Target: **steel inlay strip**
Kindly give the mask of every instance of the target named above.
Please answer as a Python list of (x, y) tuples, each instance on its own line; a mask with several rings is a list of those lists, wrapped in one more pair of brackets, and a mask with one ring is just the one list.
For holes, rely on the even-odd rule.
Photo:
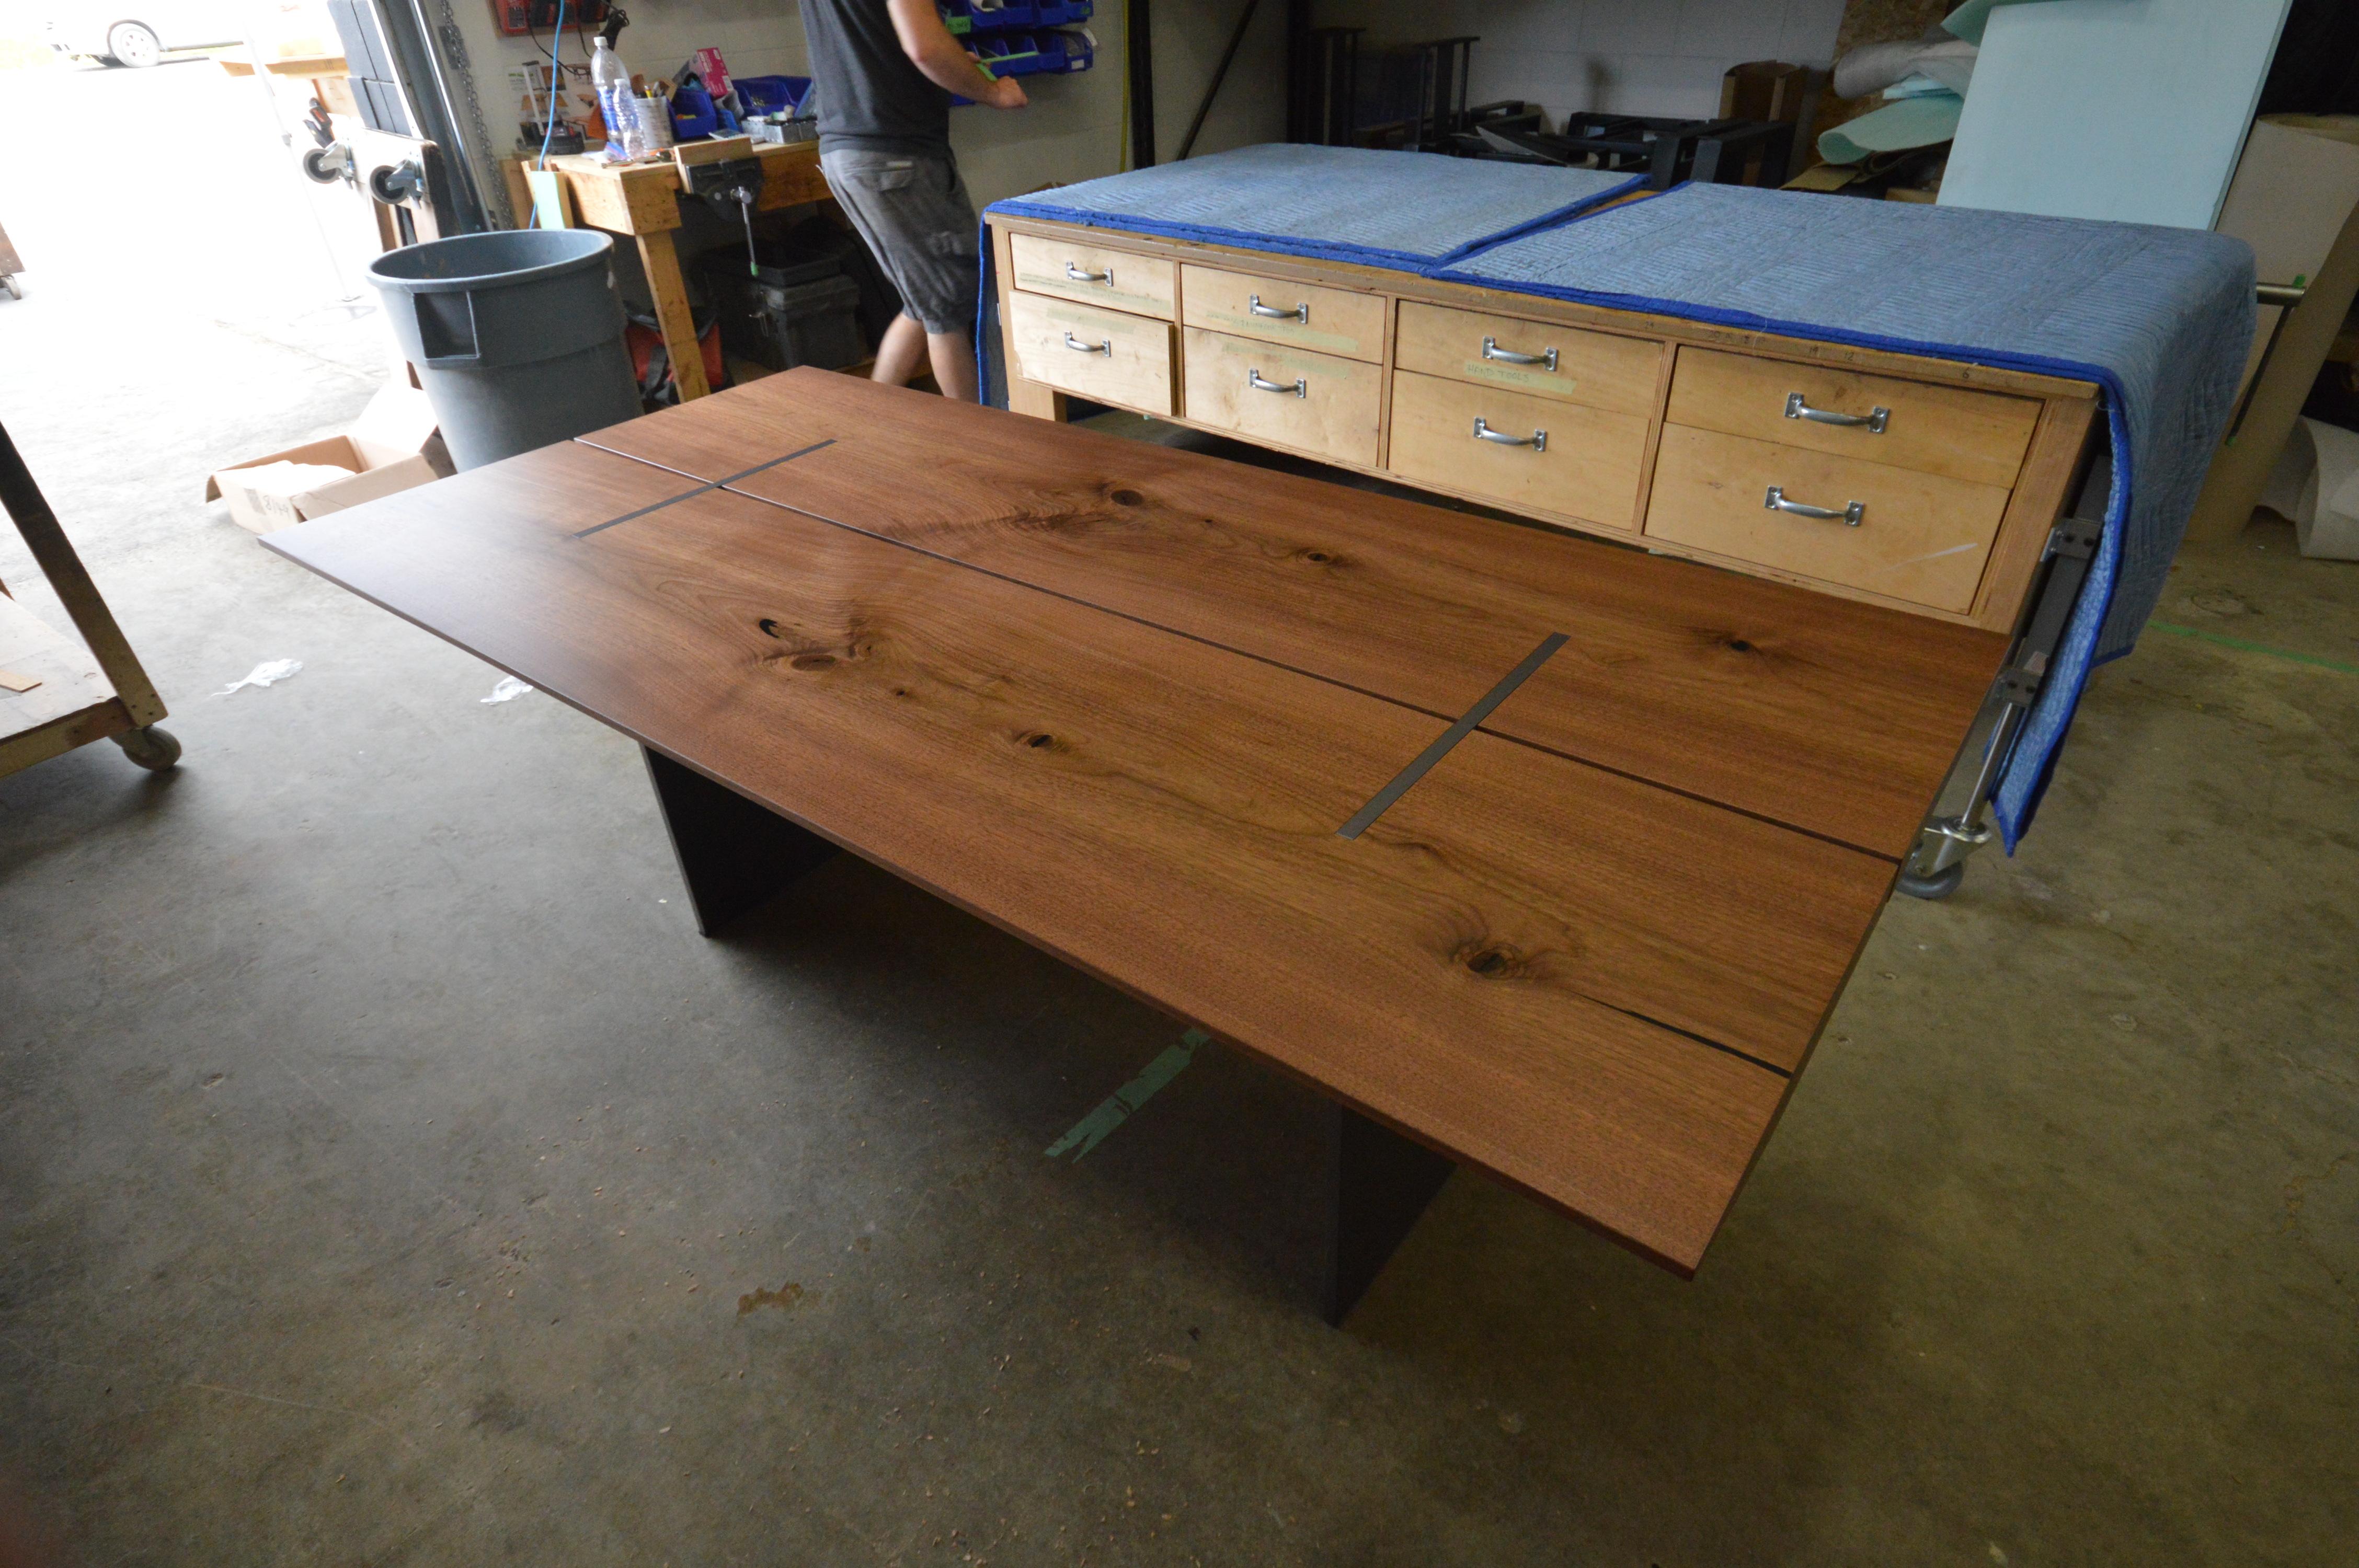
[(1565, 633), (1551, 633), (1448, 729), (1394, 777), (1338, 830), (1340, 837), (1355, 839), (1466, 736), (1482, 724), (1495, 708), (1569, 640)]
[(757, 473), (835, 444), (835, 438), (829, 438), (716, 481), (707, 482), (649, 505), (577, 532), (575, 538), (584, 538), (608, 528), (635, 520), (693, 497), (720, 489)]

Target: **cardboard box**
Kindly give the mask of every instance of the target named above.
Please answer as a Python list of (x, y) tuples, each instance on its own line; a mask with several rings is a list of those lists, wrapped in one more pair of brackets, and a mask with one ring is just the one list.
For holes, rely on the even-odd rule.
[[(226, 500), (233, 520), (258, 535), (429, 482), (453, 471), (424, 394), (397, 383), (379, 390), (347, 434), (279, 451), (215, 471), (207, 481), (205, 501)], [(241, 480), (241, 474), (282, 462), (343, 470), (347, 477), (307, 484), (289, 492), (272, 474)]]
[[(2346, 220), (2359, 202), (2359, 116), (2270, 115), (2254, 123), (2215, 226), (2218, 232), (2245, 240), (2255, 250), (2259, 282), (2306, 285), (2319, 276)], [(2245, 373), (2248, 384), (2281, 314), (2279, 307), (2263, 306)]]
[(2234, 539), (2251, 516), (2359, 290), (2359, 119), (2274, 114), (2254, 124), (2218, 226), (2254, 245), (2259, 279), (2276, 284), (2303, 280), (2309, 297), (2288, 312), (2264, 306), (2247, 366), (2248, 387), (2241, 422), (2214, 457), (2186, 535), (2189, 541), (2223, 543)]

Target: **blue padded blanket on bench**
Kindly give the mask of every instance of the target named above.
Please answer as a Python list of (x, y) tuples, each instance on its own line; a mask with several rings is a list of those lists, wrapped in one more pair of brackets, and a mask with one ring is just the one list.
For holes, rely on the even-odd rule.
[(1559, 298), (2092, 381), (2102, 386), (2114, 460), (2102, 542), (2050, 673), (1995, 795), (1996, 816), (2010, 851), (2033, 816), (2092, 665), (2128, 652), (2156, 603), (2235, 397), (2256, 318), (2254, 254), (2243, 242), (2204, 232), (1693, 184), (1492, 247), (1430, 276)]
[(1275, 143), (1145, 168), (992, 203), (992, 212), (1112, 228), (1199, 243), (1234, 244), (1272, 253), (1409, 270), (1442, 264), (1540, 225), (1556, 223), (1642, 182), (1633, 176), (1410, 153)]

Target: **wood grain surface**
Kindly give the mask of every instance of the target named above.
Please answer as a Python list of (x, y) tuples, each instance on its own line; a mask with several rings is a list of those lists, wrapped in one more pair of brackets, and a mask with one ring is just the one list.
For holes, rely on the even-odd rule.
[(1006, 316), (1006, 340), (1015, 372), (1033, 381), (1101, 401), (1151, 414), (1168, 415), (1174, 411), (1174, 330), (1169, 322), (1066, 299), (1019, 292), (1013, 294)]
[[(1549, 632), (1572, 639), (1489, 719), (1484, 729), (1893, 858), (1905, 855), (2000, 662), (2004, 637), (1568, 536), (1038, 421), (1016, 419), (815, 372), (792, 372), (592, 436), (602, 446), (709, 480), (831, 437), (838, 445), (737, 484), (753, 494), (1454, 719)], [(875, 461), (876, 448), (927, 461)]]
[[(1645, 524), (1645, 533), (1725, 556), (1959, 612), (1971, 609), (2009, 498), (2007, 490), (1886, 464), (1670, 423), (1663, 427)], [(1864, 505), (1859, 525), (1767, 508), (1764, 496), (1772, 485), (1788, 501), (1839, 511), (1854, 502)]]
[[(1532, 320), (1406, 300), (1399, 307), (1395, 363), (1399, 369), (1513, 390), (1646, 417), (1653, 414), (1665, 346), (1658, 341), (1602, 333)], [(1541, 355), (1553, 349), (1558, 356), (1556, 368), (1519, 365), (1483, 353), (1486, 338), (1501, 351)]]
[[(1181, 266), (1182, 324), (1189, 327), (1372, 362), (1383, 362), (1388, 303), (1378, 295), (1317, 287), (1263, 276), (1194, 265)], [(1256, 300), (1263, 309), (1292, 312), (1273, 318), (1253, 308)]]
[[(1679, 350), (1667, 418), (1674, 423), (1905, 468), (2003, 489), (2014, 485), (2043, 405), (2034, 399), (1772, 361), (1688, 346)], [(1788, 398), (1799, 391), (1809, 407), (1848, 416), (1868, 416), (1879, 406), (1888, 411), (1886, 427), (1880, 433), (1864, 426), (1837, 426), (1786, 416)]]
[[(1610, 412), (1497, 387), (1400, 371), (1394, 373), (1389, 468), (1412, 481), (1440, 484), (1494, 500), (1511, 509), (1560, 514), (1625, 531), (1634, 530), (1649, 423), (1645, 415)], [(1475, 438), (1473, 421), (1479, 416), (1495, 431), (1527, 440), (1546, 430), (1545, 449), (1495, 443)]]
[(107, 702), (114, 694), (93, 655), (77, 641), (59, 633), (15, 600), (0, 592), (0, 666), (25, 685), (0, 682), (0, 738), (14, 736), (73, 713)]
[(1385, 373), (1376, 364), (1187, 327), (1182, 332), (1183, 404), (1190, 418), (1268, 444), (1322, 458), (1372, 466), (1377, 461)]
[[(581, 536), (677, 485), (678, 475), (577, 444), (517, 458), (271, 535), (265, 543), (722, 783), (1085, 968), (1305, 1076), (1356, 1107), (1551, 1201), (1679, 1271), (1695, 1268), (1784, 1097), (1786, 1075), (1692, 1035), (1731, 1031), (1789, 1063), (1833, 996), (1890, 871), (1871, 859), (1491, 736), (1474, 735), (1358, 840), (1334, 828), (1437, 731), (1432, 716), (753, 499), (713, 489)], [(829, 459), (831, 446), (768, 472)]]
[(1008, 274), (1017, 290), (1059, 297), (1170, 321), (1175, 314), (1177, 264), (1092, 245), (1027, 235), (1010, 236)]

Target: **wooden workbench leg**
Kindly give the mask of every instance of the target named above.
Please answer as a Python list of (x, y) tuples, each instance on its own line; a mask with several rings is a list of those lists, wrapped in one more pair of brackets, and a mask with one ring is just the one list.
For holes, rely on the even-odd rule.
[[(0, 507), (16, 524), (28, 552), (116, 693), (133, 728), (151, 727), (168, 715), (163, 702), (5, 428), (0, 428)], [(178, 756), (178, 742), (171, 743), (172, 755)]]
[(836, 853), (834, 845), (676, 762), (643, 747), (647, 767), (701, 935), (713, 937), (733, 919), (758, 906)]
[(636, 243), (682, 403), (707, 395), (711, 389), (704, 373), (704, 362), (697, 338), (690, 306), (677, 255), (672, 230), (638, 233)]
[(991, 225), (991, 242), (994, 251), (994, 271), (997, 297), (995, 314), (1005, 351), (1002, 357), (1007, 386), (1007, 408), (1012, 412), (1058, 422), (1067, 422), (1067, 395), (1024, 378), (1016, 368), (1017, 361), (1011, 343), (1007, 343), (1006, 325), (1013, 317), (1013, 257), (1008, 233), (995, 223)]
[(1322, 1314), (1331, 1325), (1341, 1326), (1454, 1169), (1454, 1162), (1339, 1104), (1329, 1108), (1327, 1242), (1320, 1281)]
[(1067, 421), (1067, 395), (1041, 384), (1025, 379), (1011, 370), (1008, 373), (1008, 407), (1010, 411), (1060, 423)]

